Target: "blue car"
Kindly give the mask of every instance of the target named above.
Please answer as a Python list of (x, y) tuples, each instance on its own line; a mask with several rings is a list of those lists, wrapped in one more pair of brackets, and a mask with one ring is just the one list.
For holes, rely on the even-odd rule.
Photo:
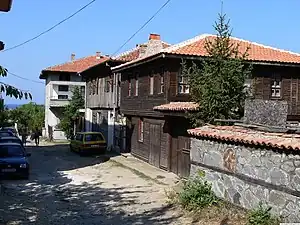
[(31, 155), (27, 153), (26, 152), (23, 146), (17, 143), (0, 143), (0, 176), (5, 178), (8, 177), (20, 177), (26, 179), (30, 178), (29, 177), (29, 172), (30, 166), (28, 161), (28, 157)]

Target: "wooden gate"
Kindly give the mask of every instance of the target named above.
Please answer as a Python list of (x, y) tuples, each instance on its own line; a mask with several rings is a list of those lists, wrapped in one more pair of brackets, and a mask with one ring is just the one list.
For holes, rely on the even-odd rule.
[(171, 171), (181, 177), (188, 177), (190, 172), (190, 137), (180, 136), (174, 137), (173, 135), (172, 139), (171, 146)]
[(150, 164), (155, 166), (158, 167), (160, 166), (160, 157), (161, 139), (161, 125), (159, 124), (149, 124), (150, 134), (149, 146), (150, 146), (149, 158), (149, 162)]

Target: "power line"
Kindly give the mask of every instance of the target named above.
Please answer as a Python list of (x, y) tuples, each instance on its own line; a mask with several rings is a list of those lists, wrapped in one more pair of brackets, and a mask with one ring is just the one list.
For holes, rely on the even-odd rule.
[(74, 13), (64, 19), (58, 23), (46, 30), (42, 32), (36, 36), (25, 41), (12, 47), (6, 49), (1, 52), (4, 52), (17, 48), (26, 44), (32, 41), (49, 32), (58, 26), (70, 19), (83, 10), (96, 1), (97, 0), (92, 0), (92, 1), (82, 7)]
[(16, 74), (12, 73), (8, 71), (7, 72), (7, 73), (18, 78), (28, 81), (41, 84), (44, 84), (44, 82), (34, 80), (23, 77)]
[(169, 4), (171, 0), (168, 0), (153, 14), (154, 15), (150, 17), (136, 32), (122, 45), (112, 54), (112, 56), (116, 56), (114, 55), (119, 52), (134, 36), (135, 38), (135, 35), (141, 31), (147, 24), (157, 16), (162, 9), (168, 5), (168, 2)]

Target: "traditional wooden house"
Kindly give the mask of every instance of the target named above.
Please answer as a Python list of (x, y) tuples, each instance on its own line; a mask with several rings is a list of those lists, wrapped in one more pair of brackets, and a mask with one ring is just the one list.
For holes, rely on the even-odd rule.
[[(149, 53), (142, 57), (112, 68), (113, 73), (121, 74), (121, 103), (120, 110), (127, 119), (127, 145), (133, 155), (148, 162), (153, 165), (163, 169), (171, 171), (182, 176), (187, 176), (189, 172), (189, 157), (190, 140), (186, 131), (189, 126), (189, 122), (186, 118), (185, 113), (197, 109), (197, 105), (190, 100), (188, 79), (181, 72), (181, 60), (196, 61), (207, 57), (207, 53), (204, 46), (207, 39), (213, 40), (215, 35), (204, 34), (164, 49), (157, 48)], [(243, 53), (250, 46), (248, 60), (254, 65), (253, 75), (256, 82), (250, 80), (248, 84), (257, 86), (254, 96), (258, 98), (269, 99), (284, 99), (288, 101), (290, 105), (290, 112), (294, 112), (296, 107), (299, 107), (292, 102), (297, 100), (299, 95), (298, 88), (297, 72), (300, 66), (300, 55), (298, 54), (270, 47), (236, 38), (232, 38), (232, 42), (240, 45), (240, 49)]]
[[(86, 131), (102, 131), (106, 137), (109, 146), (119, 147), (119, 151), (124, 151), (125, 141), (124, 143), (125, 132), (122, 128), (127, 126), (119, 112), (120, 100), (120, 88), (119, 84), (120, 78), (119, 76), (111, 72), (111, 67), (117, 66), (130, 61), (135, 60), (144, 54), (147, 47), (153, 43), (152, 37), (157, 37), (154, 35), (150, 35), (150, 39), (148, 43), (138, 44), (135, 48), (120, 54), (112, 58), (108, 56), (102, 56), (98, 51), (97, 56), (102, 59), (95, 65), (82, 72), (81, 75), (87, 83), (86, 100)], [(169, 47), (169, 45), (159, 40), (163, 47)], [(153, 41), (156, 45), (159, 43)]]

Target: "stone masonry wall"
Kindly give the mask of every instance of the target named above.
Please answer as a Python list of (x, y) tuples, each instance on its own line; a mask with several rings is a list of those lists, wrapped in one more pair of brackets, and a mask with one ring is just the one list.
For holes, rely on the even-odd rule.
[(286, 125), (288, 110), (288, 104), (286, 101), (272, 100), (251, 99), (247, 99), (245, 102), (245, 111), (244, 109), (245, 115), (244, 114), (245, 119), (245, 123), (257, 123), (265, 125), (274, 126), (284, 126)]
[(205, 179), (212, 183), (213, 191), (220, 197), (228, 200), (233, 203), (248, 209), (257, 207), (258, 203), (261, 201), (273, 207), (273, 213), (284, 216), (287, 222), (300, 222), (300, 155), (288, 155), (284, 153), (277, 153), (271, 150), (260, 149), (243, 146), (232, 145), (215, 141), (206, 140), (193, 138), (191, 145), (191, 176), (195, 176), (200, 171), (205, 173)]

